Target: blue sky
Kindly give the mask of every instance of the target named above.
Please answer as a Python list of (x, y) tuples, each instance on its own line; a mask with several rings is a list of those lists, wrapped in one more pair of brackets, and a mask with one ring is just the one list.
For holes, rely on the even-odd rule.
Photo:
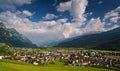
[[(41, 20), (42, 17), (46, 15), (46, 13), (52, 13), (57, 15), (62, 14), (64, 18), (65, 17), (69, 17), (70, 16), (68, 11), (68, 13), (62, 13), (57, 11), (56, 9), (58, 5), (62, 2), (66, 2), (71, 0), (34, 0), (31, 2), (33, 3), (29, 5), (25, 5), (21, 7), (18, 7), (17, 10), (23, 11), (24, 10), (28, 10), (33, 13), (34, 11), (35, 15), (34, 13), (32, 20), (31, 18), (32, 21), (37, 21)], [(94, 17), (95, 18), (100, 17), (104, 17), (105, 13), (106, 13), (118, 7), (119, 5), (120, 7), (120, 0), (110, 0), (108, 3), (108, 0), (89, 0), (86, 10), (86, 14), (87, 13), (93, 12), (93, 14), (90, 18)], [(100, 3), (102, 4), (99, 4)]]
[(14, 28), (19, 32), (29, 38), (32, 42), (37, 44), (38, 45), (43, 46), (47, 44), (49, 44), (53, 42), (57, 42), (65, 39), (70, 38), (77, 36), (94, 33), (103, 32), (116, 28), (120, 26), (120, 0), (0, 0), (0, 21), (4, 23), (8, 28)]

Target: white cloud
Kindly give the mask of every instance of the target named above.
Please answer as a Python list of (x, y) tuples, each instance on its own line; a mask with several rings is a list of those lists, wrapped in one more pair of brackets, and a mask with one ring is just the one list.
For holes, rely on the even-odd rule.
[(71, 14), (76, 22), (76, 23), (80, 23), (80, 24), (84, 22), (85, 20), (86, 22), (85, 14), (84, 16), (86, 8), (86, 7), (88, 3), (88, 1), (86, 0), (72, 0), (72, 6), (70, 10)]
[(46, 20), (50, 20), (56, 18), (57, 18), (57, 16), (53, 14), (48, 13), (48, 15), (47, 13), (45, 17), (42, 18)]
[(66, 39), (67, 38), (74, 37), (82, 34), (83, 32), (81, 31), (83, 30), (77, 27), (75, 27), (75, 25), (71, 23), (65, 23), (62, 27), (62, 33)]
[(107, 20), (111, 21), (109, 22), (117, 23), (120, 18), (120, 6), (115, 9), (105, 14), (104, 19), (104, 21)]
[(105, 19), (107, 19), (111, 17), (114, 17), (119, 15), (118, 12), (110, 11), (112, 12), (108, 12), (105, 16)]
[(72, 2), (73, 1), (67, 1), (69, 2), (60, 3), (58, 7), (57, 6), (57, 11), (66, 12), (64, 11), (70, 10)]
[(60, 3), (58, 7), (57, 6), (57, 11), (63, 12), (68, 11), (69, 11), (71, 15), (73, 18), (73, 19), (76, 23), (77, 25), (78, 23), (78, 26), (82, 25), (83, 22), (86, 21), (85, 14), (85, 10), (88, 3), (88, 1), (86, 0), (72, 0), (64, 3)]
[(99, 19), (101, 18), (94, 19), (96, 18), (92, 18), (87, 24), (85, 28), (85, 31), (88, 33), (93, 33), (106, 31), (104, 27), (104, 24), (106, 24)]
[(115, 17), (110, 18), (110, 22), (117, 23), (120, 18), (120, 17), (117, 16)]
[(15, 9), (17, 5), (18, 6), (21, 6), (25, 4), (31, 4), (32, 2), (31, 1), (33, 0), (0, 0), (0, 8), (5, 9)]
[(105, 23), (106, 22), (103, 22), (99, 19), (101, 18), (92, 18), (87, 24), (84, 28), (76, 27), (76, 24), (72, 23), (66, 23), (62, 26), (63, 30), (63, 34), (65, 38), (68, 38), (82, 35), (86, 34), (90, 34), (95, 33), (107, 31), (104, 27)]
[[(118, 27), (120, 27), (118, 20), (119, 22), (120, 20), (120, 7), (119, 5), (116, 9), (109, 11), (111, 12), (106, 13), (103, 19), (103, 21), (104, 21), (106, 26), (106, 30), (109, 30), (114, 29)], [(107, 28), (107, 26), (108, 26), (108, 27)], [(109, 28), (109, 26), (110, 26), (110, 27)]]
[(57, 22), (58, 23), (63, 23), (63, 24), (67, 22), (68, 19), (66, 18), (62, 19), (58, 19)]
[(84, 16), (86, 15), (84, 15), (87, 4), (87, 0), (72, 0), (64, 3), (60, 3), (58, 7), (57, 6), (57, 11), (63, 12), (68, 11), (70, 12), (71, 16), (73, 16), (75, 22), (73, 23), (65, 23), (63, 26), (64, 29), (63, 34), (65, 38), (73, 37), (81, 34), (82, 33), (80, 29), (80, 28), (77, 27), (81, 26), (86, 19)]
[(30, 11), (26, 10), (25, 9), (22, 13), (27, 16), (32, 16), (33, 15)]

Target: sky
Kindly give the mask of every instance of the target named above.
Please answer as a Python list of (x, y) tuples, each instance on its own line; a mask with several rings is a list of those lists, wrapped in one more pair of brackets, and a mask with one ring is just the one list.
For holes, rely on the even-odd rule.
[(31, 40), (31, 41), (39, 46), (45, 46), (54, 42), (58, 42), (63, 40), (66, 39), (74, 37), (79, 36), (90, 34), (103, 32), (120, 27), (120, 0), (0, 0), (0, 22), (3, 22), (6, 27), (9, 28), (14, 28), (20, 33), (24, 35)]

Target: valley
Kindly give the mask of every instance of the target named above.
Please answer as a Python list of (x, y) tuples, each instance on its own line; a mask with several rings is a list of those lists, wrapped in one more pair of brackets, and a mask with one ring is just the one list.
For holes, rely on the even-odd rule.
[(52, 71), (77, 71), (81, 70), (82, 71), (86, 70), (87, 67), (88, 71), (117, 71), (119, 70), (120, 62), (120, 53), (119, 51), (115, 51), (97, 50), (89, 49), (73, 48), (52, 48), (48, 47), (44, 48), (19, 48), (9, 47), (5, 44), (1, 43), (0, 45), (3, 45), (0, 48), (1, 49), (2, 47), (6, 49), (0, 50), (0, 58), (1, 56), (0, 63), (0, 71), (24, 71), (28, 70), (30, 71), (34, 70), (37, 71), (42, 70), (47, 71), (51, 70)]

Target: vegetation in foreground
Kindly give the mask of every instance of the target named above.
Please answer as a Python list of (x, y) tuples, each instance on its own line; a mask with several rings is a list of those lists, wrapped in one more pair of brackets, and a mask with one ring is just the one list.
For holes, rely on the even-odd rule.
[(90, 71), (115, 71), (117, 70), (112, 70), (104, 68), (98, 68), (92, 67), (78, 66), (61, 66), (61, 65), (59, 62), (58, 65), (56, 61), (55, 67), (50, 65), (49, 63), (47, 66), (34, 66), (34, 65), (22, 62), (20, 62), (9, 60), (1, 60), (0, 63), (0, 71), (87, 71), (85, 70)]

